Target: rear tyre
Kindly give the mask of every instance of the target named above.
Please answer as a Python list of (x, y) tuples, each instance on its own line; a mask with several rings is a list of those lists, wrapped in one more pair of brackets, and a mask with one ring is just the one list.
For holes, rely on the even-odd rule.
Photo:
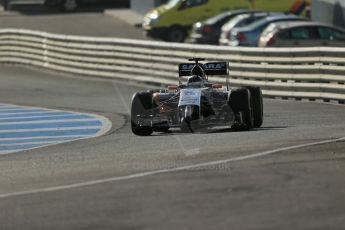
[(238, 114), (242, 114), (242, 118), (243, 122), (238, 121), (234, 124), (232, 128), (236, 130), (249, 130), (253, 128), (254, 119), (253, 117), (253, 113), (251, 105), (252, 104), (251, 99), (250, 91), (246, 88), (238, 88), (232, 90), (230, 95), (229, 102), (230, 106), (235, 114), (240, 115)]
[(152, 114), (153, 103), (152, 102), (152, 94), (149, 92), (139, 92), (134, 94), (132, 98), (131, 111), (131, 127), (132, 131), (135, 135), (144, 136), (148, 136), (152, 134), (153, 130), (151, 126), (152, 125), (144, 124), (140, 124), (140, 120), (139, 117), (140, 117), (144, 119), (149, 119)]
[(259, 87), (247, 86), (249, 87), (245, 87), (250, 91), (252, 103), (252, 107), (254, 119), (254, 127), (256, 128), (261, 127), (261, 126), (263, 123), (263, 103), (262, 92), (260, 88)]

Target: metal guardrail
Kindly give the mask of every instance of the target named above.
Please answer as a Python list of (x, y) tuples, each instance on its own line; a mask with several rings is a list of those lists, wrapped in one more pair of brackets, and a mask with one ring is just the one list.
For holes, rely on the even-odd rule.
[[(329, 48), (323, 47), (301, 48), (238, 48), (215, 46), (169, 43), (126, 39), (68, 36), (24, 30), (10, 29), (0, 29), (0, 62), (30, 65), (70, 73), (91, 76), (113, 78), (145, 82), (163, 85), (177, 84), (178, 70), (177, 64), (191, 57), (203, 57), (209, 60), (224, 60), (230, 62), (230, 84), (234, 86), (249, 85), (260, 86), (263, 90), (264, 95), (268, 97), (274, 97), (330, 101), (345, 104), (345, 48)], [(217, 76), (214, 81), (224, 83), (225, 79)]]

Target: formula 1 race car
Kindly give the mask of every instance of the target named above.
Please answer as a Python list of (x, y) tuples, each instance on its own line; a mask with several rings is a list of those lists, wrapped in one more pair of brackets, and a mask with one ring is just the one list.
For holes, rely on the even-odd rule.
[[(133, 95), (131, 109), (131, 128), (133, 133), (140, 136), (146, 136), (150, 135), (154, 132), (166, 132), (172, 128), (178, 128), (183, 132), (192, 132), (206, 128), (211, 128), (217, 126), (228, 126), (235, 130), (248, 130), (261, 126), (263, 122), (263, 106), (262, 93), (260, 88), (251, 86), (235, 88), (229, 88), (228, 62), (212, 62), (203, 64), (199, 62), (205, 60), (198, 58), (188, 59), (193, 63), (187, 63), (179, 64), (179, 85), (168, 86), (167, 89), (161, 89), (138, 92)], [(207, 77), (212, 75), (226, 75), (226, 87), (219, 84), (212, 84)], [(183, 77), (188, 77), (186, 83), (183, 83)]]

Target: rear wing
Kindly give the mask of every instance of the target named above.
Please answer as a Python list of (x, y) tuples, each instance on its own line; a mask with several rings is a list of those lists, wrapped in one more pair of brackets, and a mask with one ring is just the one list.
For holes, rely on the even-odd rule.
[[(210, 76), (213, 75), (228, 75), (228, 63), (226, 62), (209, 62), (211, 63), (207, 63), (203, 64), (199, 63), (197, 65), (201, 66), (205, 73), (205, 74)], [(191, 76), (191, 72), (192, 68), (197, 64), (194, 63), (181, 63), (183, 64), (179, 64), (179, 75), (180, 77), (185, 76)]]

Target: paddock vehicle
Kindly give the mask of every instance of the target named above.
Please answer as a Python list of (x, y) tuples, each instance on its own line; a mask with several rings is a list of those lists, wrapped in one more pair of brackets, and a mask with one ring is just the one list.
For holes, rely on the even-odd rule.
[(320, 46), (341, 47), (345, 47), (345, 31), (343, 28), (335, 27), (331, 25), (323, 23), (310, 21), (300, 21), (295, 22), (281, 22), (271, 23), (261, 34), (258, 43), (258, 47), (307, 47)]
[(262, 31), (271, 23), (277, 22), (300, 21), (305, 21), (308, 19), (307, 18), (299, 16), (288, 14), (276, 14), (278, 15), (273, 15), (263, 18), (248, 25), (247, 26), (235, 28), (231, 31), (228, 43), (228, 45), (233, 46), (250, 46), (254, 47), (258, 45), (258, 40)]
[(143, 27), (145, 34), (149, 37), (161, 39), (173, 42), (183, 42), (187, 36), (189, 31), (192, 27), (193, 23), (204, 20), (208, 18), (230, 9), (231, 3), (227, 0), (169, 0), (167, 3), (151, 10), (144, 16), (143, 23)]
[[(235, 130), (248, 130), (261, 126), (263, 122), (263, 108), (262, 93), (260, 87), (251, 87), (229, 88), (228, 79), (228, 62), (212, 62), (203, 64), (199, 62), (204, 60), (199, 58), (189, 59), (190, 63), (179, 64), (179, 78), (178, 85), (168, 86), (167, 89), (161, 89), (137, 92), (132, 96), (131, 115), (131, 128), (133, 133), (140, 136), (146, 136), (150, 135), (154, 132), (166, 132), (170, 129), (178, 128), (183, 132), (193, 132), (197, 130), (202, 130), (218, 126), (225, 126), (233, 128)], [(226, 86), (209, 82), (208, 77), (214, 75), (226, 75)], [(184, 77), (188, 77), (186, 83), (184, 83)]]
[(77, 10), (80, 5), (92, 4), (96, 5), (101, 4), (115, 4), (118, 6), (129, 7), (129, 0), (44, 0), (45, 5), (52, 7), (57, 7), (61, 10), (65, 12), (72, 12)]
[(208, 44), (215, 44), (215, 45), (219, 44), (219, 38), (221, 33), (221, 29), (223, 25), (240, 15), (252, 14), (257, 11), (249, 10), (232, 10), (234, 11), (229, 11), (219, 14), (204, 21), (195, 23), (193, 25), (189, 40), (193, 43)]

